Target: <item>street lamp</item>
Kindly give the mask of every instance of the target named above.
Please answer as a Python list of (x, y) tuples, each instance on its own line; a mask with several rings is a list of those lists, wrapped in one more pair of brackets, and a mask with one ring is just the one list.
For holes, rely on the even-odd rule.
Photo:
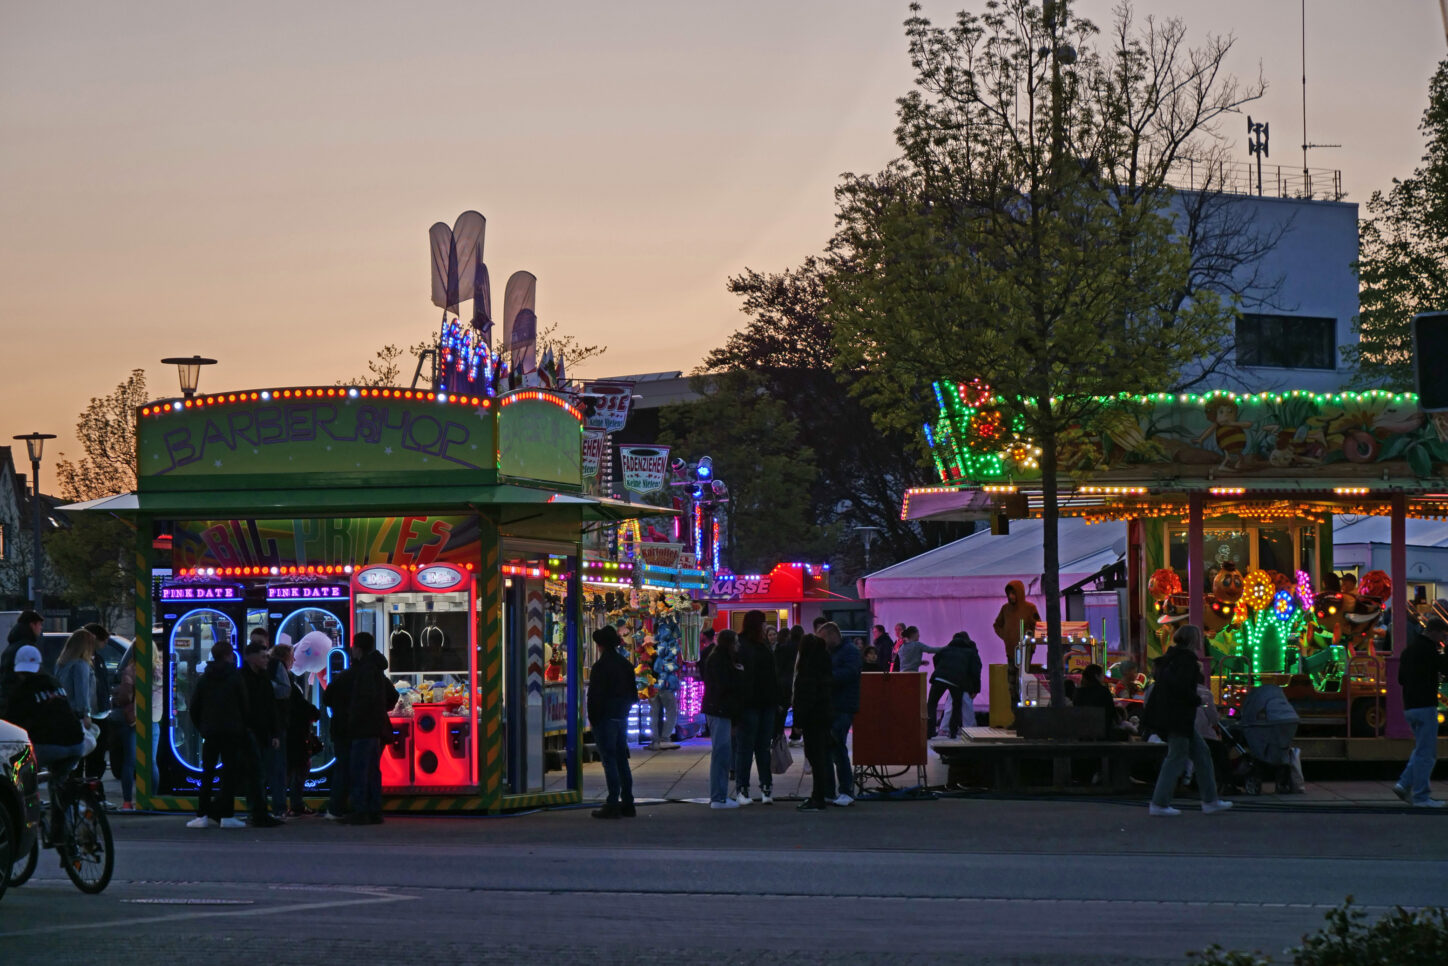
[(870, 549), (873, 541), (880, 532), (882, 528), (874, 526), (857, 526), (852, 529), (861, 535), (864, 549), (864, 555), (865, 570), (866, 574), (870, 573)]
[(201, 366), (216, 364), (216, 360), (193, 355), (192, 357), (174, 357), (162, 359), (161, 364), (166, 365), (176, 365), (183, 396), (187, 398), (194, 396), (198, 385)]
[(32, 594), (36, 611), (43, 613), (43, 596), (41, 546), (41, 527), (39, 471), (45, 440), (57, 438), (54, 434), (33, 433), (15, 436), (13, 440), (25, 440), (32, 469), (33, 492), (32, 501), (33, 559)]

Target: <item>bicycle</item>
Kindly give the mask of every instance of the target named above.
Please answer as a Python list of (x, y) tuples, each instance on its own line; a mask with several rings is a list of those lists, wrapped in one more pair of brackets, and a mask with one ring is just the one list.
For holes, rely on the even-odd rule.
[[(54, 848), (59, 854), (62, 868), (78, 889), (87, 894), (98, 894), (108, 886), (114, 867), (114, 849), (112, 832), (106, 815), (100, 804), (103, 795), (100, 780), (67, 777), (58, 789), (57, 802), (51, 802), (38, 825), (38, 836), (25, 856), (15, 859), (8, 886), (17, 887), (28, 881), (38, 865), (40, 850)], [(60, 809), (60, 836), (53, 836), (56, 807)], [(50, 776), (47, 770), (36, 775), (38, 784), (47, 782)]]

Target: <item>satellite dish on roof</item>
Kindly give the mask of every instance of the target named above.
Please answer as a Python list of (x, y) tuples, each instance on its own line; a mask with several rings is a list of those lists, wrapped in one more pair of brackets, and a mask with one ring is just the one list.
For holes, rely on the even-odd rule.
[(1115, 540), (1111, 547), (1113, 553), (1120, 557), (1124, 557), (1127, 549), (1127, 542), (1124, 538)]

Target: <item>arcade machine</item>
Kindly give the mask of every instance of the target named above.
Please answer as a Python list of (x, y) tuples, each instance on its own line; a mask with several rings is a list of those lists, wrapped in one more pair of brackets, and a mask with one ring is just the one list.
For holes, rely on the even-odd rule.
[(478, 781), (473, 724), (477, 708), (474, 576), (468, 569), (436, 562), (411, 571), (380, 564), (361, 568), (353, 574), (351, 587), (354, 633), (371, 632), (389, 665), (388, 674), (400, 693), (392, 716), (394, 735), (382, 754), (382, 785), (390, 793), (452, 791), (475, 787)]
[(232, 643), (239, 666), (240, 652), (248, 632), (248, 609), (245, 590), (241, 583), (189, 577), (162, 579), (155, 588), (159, 632), (155, 642), (162, 647), (163, 693), (162, 733), (158, 742), (157, 761), (162, 794), (197, 794), (200, 784), (202, 739), (188, 712), (189, 700), (211, 656), (211, 647), (222, 640)]
[[(292, 673), (301, 679), (304, 694), (315, 707), (323, 709), (322, 697), (327, 681), (348, 666), (350, 588), (346, 578), (300, 577), (272, 581), (265, 586), (266, 615), (272, 644), (291, 644), (295, 660)], [(324, 712), (318, 723), (317, 731), (323, 747), (309, 762), (310, 775), (303, 783), (309, 792), (324, 790), (327, 771), (334, 759), (329, 718)]]

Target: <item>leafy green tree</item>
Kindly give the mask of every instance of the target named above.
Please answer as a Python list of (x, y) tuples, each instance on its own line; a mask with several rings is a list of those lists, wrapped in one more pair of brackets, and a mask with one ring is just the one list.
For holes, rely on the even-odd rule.
[(1232, 41), (1211, 37), (1202, 48), (1188, 48), (1179, 21), (1133, 23), (1130, 7), (1120, 6), (1109, 43), (1099, 44), (1096, 26), (1069, 15), (1068, 2), (988, 2), (982, 14), (963, 10), (950, 27), (935, 27), (913, 4), (906, 31), (918, 88), (899, 101), (897, 140), (902, 157), (876, 176), (848, 176), (838, 190), (838, 229), (831, 252), (837, 266), (829, 290), (837, 361), (883, 428), (914, 431), (933, 411), (930, 385), (935, 379), (979, 377), (990, 385), (1008, 417), (1021, 419), (1039, 454), (1043, 493), (1044, 589), (1053, 704), (1063, 702), (1059, 614), (1058, 443), (1071, 427), (1097, 417), (1107, 396), (1167, 387), (1224, 351), (1235, 312), (1231, 292), (1204, 282), (1170, 183), (1178, 161), (1209, 153), (1218, 120), (1261, 92), (1259, 87), (1242, 88), (1222, 70)]
[(836, 528), (818, 525), (810, 512), (810, 489), (816, 473), (815, 452), (802, 436), (799, 422), (786, 404), (769, 396), (756, 375), (740, 369), (695, 378), (702, 399), (665, 408), (660, 415), (660, 442), (682, 452), (712, 456), (715, 478), (726, 482), (729, 492), (726, 565), (736, 572), (765, 572), (782, 560), (823, 559), (839, 539)]
[(1419, 124), (1427, 143), (1422, 165), (1407, 179), (1395, 181), (1387, 194), (1374, 190), (1367, 205), (1369, 216), (1360, 223), (1360, 251), (1359, 255), (1360, 309), (1356, 325), (1360, 342), (1342, 347), (1343, 359), (1356, 369), (1356, 384), (1409, 390), (1414, 382), (1410, 323), (1413, 315), (1422, 311), (1448, 309), (1448, 59), (1440, 63), (1429, 85), (1429, 103)]
[[(52, 533), (46, 540), (46, 552), (64, 588), (61, 595), (74, 606), (98, 608), (110, 625), (128, 613), (134, 590), (134, 526), (111, 514), (91, 512), (71, 513), (69, 525)], [(77, 420), (76, 435), (84, 454), (74, 461), (62, 454), (56, 469), (61, 492), (67, 501), (78, 502), (134, 491), (136, 483), (135, 460), (135, 410), (147, 401), (144, 370), (137, 369), (109, 395), (93, 398)]]

